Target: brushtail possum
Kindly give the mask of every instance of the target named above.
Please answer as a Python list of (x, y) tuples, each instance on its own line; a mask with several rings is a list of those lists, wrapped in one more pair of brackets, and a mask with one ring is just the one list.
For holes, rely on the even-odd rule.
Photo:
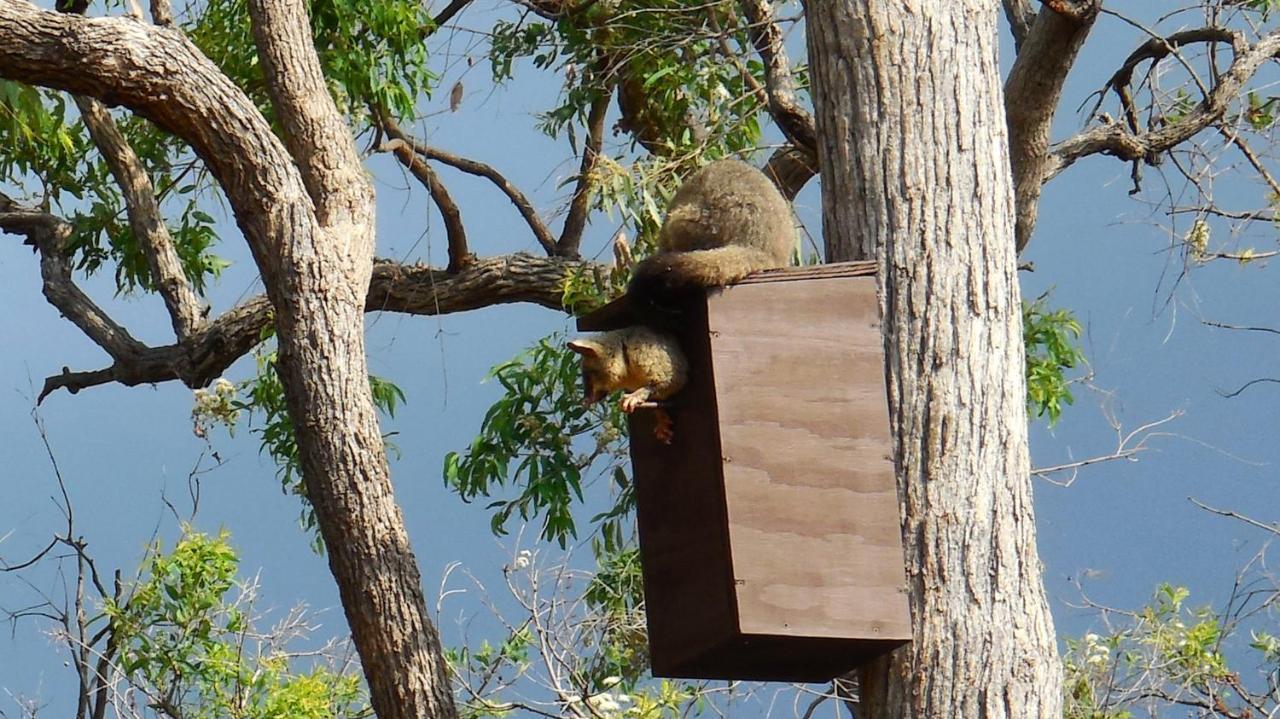
[[(658, 237), (658, 252), (636, 266), (627, 292), (633, 299), (652, 305), (661, 297), (735, 282), (756, 271), (786, 266), (796, 238), (789, 204), (763, 172), (737, 159), (722, 159), (707, 165), (690, 176), (673, 197)], [(592, 404), (618, 388), (630, 391), (621, 401), (622, 411), (631, 413), (649, 401), (666, 399), (680, 390), (687, 381), (688, 364), (675, 338), (644, 326), (636, 326), (570, 342), (567, 347), (582, 356), (584, 401)], [(670, 416), (659, 408), (655, 436), (668, 444), (674, 436)]]
[(733, 283), (756, 271), (787, 266), (796, 237), (789, 204), (763, 172), (740, 160), (722, 159), (709, 164), (691, 175), (672, 198), (657, 240), (658, 252), (636, 266), (628, 290), (630, 295), (649, 302), (655, 297)]
[[(582, 369), (584, 404), (596, 403), (615, 390), (627, 390), (621, 401), (621, 409), (629, 414), (648, 402), (666, 399), (683, 388), (687, 380), (688, 369), (685, 357), (674, 338), (643, 326), (636, 326), (570, 341), (567, 346), (582, 357)], [(659, 408), (654, 436), (669, 444), (673, 436), (670, 416)]]

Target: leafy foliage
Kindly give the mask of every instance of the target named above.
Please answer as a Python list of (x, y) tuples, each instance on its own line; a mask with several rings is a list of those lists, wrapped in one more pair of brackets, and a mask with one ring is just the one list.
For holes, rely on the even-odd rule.
[(643, 620), (644, 597), (639, 550), (633, 545), (602, 553), (598, 558), (598, 567), (584, 594), (586, 604), (597, 615), (602, 626), (594, 660), (588, 675), (598, 685), (605, 685), (608, 677), (618, 677), (623, 688), (632, 688), (648, 668), (648, 653), (647, 634)]
[(493, 28), (490, 57), (494, 81), (501, 83), (513, 79), (518, 59), (530, 58), (535, 69), (554, 71), (567, 79), (558, 105), (541, 114), (539, 128), (550, 137), (567, 136), (576, 151), (578, 144), (574, 122), (585, 118), (589, 107), (603, 93), (617, 89), (624, 107), (622, 124), (659, 156), (697, 161), (756, 150), (761, 136), (760, 116), (763, 108), (753, 87), (763, 83), (763, 66), (751, 57), (749, 39), (733, 2), (691, 3), (686, 0), (624, 0), (620, 2), (569, 4), (555, 20), (498, 21)]
[[(65, 95), (0, 80), (0, 144), (10, 149), (0, 160), (0, 180), (36, 197), (42, 207), (58, 209), (75, 228), (67, 247), (78, 269), (93, 274), (105, 264), (113, 264), (118, 289), (127, 292), (154, 289), (150, 270), (125, 217), (123, 201), (118, 186), (90, 140), (82, 121), (71, 118)], [(228, 263), (212, 253), (218, 239), (213, 227), (215, 219), (200, 208), (198, 189), (209, 187), (209, 179), (181, 142), (133, 116), (119, 117), (115, 122), (154, 182), (158, 200), (177, 218), (168, 228), (186, 275), (198, 293), (203, 291), (207, 281), (218, 276)]]
[(1270, 14), (1280, 8), (1280, 0), (1245, 0), (1242, 4), (1243, 6), (1261, 13), (1263, 20), (1269, 19)]
[(1051, 310), (1046, 309), (1047, 296), (1042, 296), (1032, 303), (1023, 305), (1023, 316), (1028, 407), (1037, 417), (1047, 415), (1051, 427), (1060, 419), (1063, 404), (1072, 404), (1074, 400), (1064, 370), (1072, 369), (1084, 361), (1084, 355), (1074, 341), (1081, 335), (1081, 327), (1070, 311), (1065, 309)]
[(1135, 716), (1159, 716), (1159, 706), (1189, 708), (1198, 716), (1234, 716), (1269, 715), (1280, 709), (1280, 697), (1274, 692), (1276, 677), (1280, 677), (1280, 641), (1267, 631), (1252, 629), (1247, 647), (1238, 656), (1246, 661), (1255, 659), (1264, 688), (1255, 693), (1228, 663), (1227, 645), (1241, 629), (1241, 620), (1251, 617), (1273, 616), (1267, 609), (1277, 598), (1275, 585), (1251, 588), (1234, 593), (1225, 611), (1217, 612), (1208, 607), (1191, 608), (1186, 604), (1188, 589), (1165, 584), (1158, 587), (1150, 604), (1134, 612), (1108, 612), (1122, 616), (1123, 624), (1104, 635), (1090, 633), (1077, 640), (1068, 639), (1064, 662), (1065, 718), (1070, 719), (1128, 719)]
[[(424, 37), (435, 28), (426, 4), (410, 0), (310, 0), (309, 10), (316, 49), (338, 107), (357, 123), (366, 120), (369, 105), (385, 108), (407, 119), (415, 116), (418, 97), (429, 94), (437, 78), (427, 65), (429, 57)], [(251, 33), (246, 0), (211, 0), (186, 27), (194, 43), (249, 95), (270, 118), (269, 102)]]
[(10, 180), (32, 175), (41, 183), (42, 197), (57, 201), (63, 193), (81, 199), (87, 189), (79, 168), (88, 148), (87, 136), (81, 123), (70, 121), (65, 95), (5, 80), (0, 80), (0, 137), (7, 152), (0, 153), (0, 176)]
[[(77, 268), (91, 274), (106, 266), (114, 267), (117, 287), (124, 292), (155, 290), (148, 264), (128, 224), (120, 191), (80, 120), (69, 109), (66, 95), (0, 80), (0, 145), (7, 149), (0, 161), (0, 179), (67, 218), (75, 230), (67, 245)], [(405, 118), (415, 116), (418, 99), (430, 92), (437, 77), (430, 71), (424, 38), (434, 27), (424, 4), (408, 0), (353, 2), (349, 0), (316, 0), (309, 7), (322, 66), (338, 105), (357, 123), (366, 121), (369, 106), (386, 108)], [(229, 265), (214, 252), (219, 239), (208, 204), (214, 184), (205, 167), (181, 141), (133, 115), (117, 117), (117, 125), (140, 159), (168, 219), (167, 226), (187, 277), (198, 294)], [(267, 117), (272, 116), (252, 38), (245, 0), (216, 0), (198, 5), (183, 26), (197, 46), (253, 98)]]
[[(483, 420), (479, 434), (464, 453), (449, 452), (444, 459), (444, 480), (465, 501), (490, 496), (497, 487), (519, 487), (519, 494), (512, 499), (498, 499), (487, 505), (495, 511), (490, 524), (494, 534), (506, 534), (506, 524), (515, 516), (526, 522), (542, 516), (541, 538), (565, 546), (569, 538), (577, 536), (577, 526), (571, 510), (574, 501), (583, 501), (583, 475), (591, 469), (610, 474), (619, 491), (613, 509), (594, 518), (606, 543), (613, 547), (622, 538), (621, 520), (635, 503), (631, 485), (620, 463), (625, 455), (620, 443), (627, 429), (617, 405), (605, 402), (582, 406), (577, 357), (563, 347), (563, 338), (555, 335), (543, 339), (522, 355), (491, 370), (489, 377), (500, 383), (506, 394), (490, 407)], [(591, 441), (586, 451), (575, 451), (574, 440), (580, 436)]]
[(225, 532), (215, 537), (188, 531), (168, 554), (157, 549), (143, 567), (142, 577), (127, 598), (108, 602), (104, 610), (120, 656), (119, 667), (130, 683), (142, 690), (166, 715), (203, 719), (325, 719), (333, 717), (362, 717), (370, 714), (358, 675), (336, 671), (321, 662), (302, 672), (288, 651), (274, 645), (254, 628), (247, 594), (232, 597), (239, 560)]

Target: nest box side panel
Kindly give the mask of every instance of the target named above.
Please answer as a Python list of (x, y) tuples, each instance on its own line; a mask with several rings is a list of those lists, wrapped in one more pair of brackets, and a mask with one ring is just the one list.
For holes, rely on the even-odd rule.
[(690, 366), (690, 381), (667, 407), (674, 423), (675, 439), (666, 446), (653, 437), (654, 413), (643, 409), (630, 416), (630, 449), (636, 493), (638, 523), (652, 668), (658, 676), (689, 676), (700, 658), (736, 635), (737, 629), (730, 563), (714, 385), (706, 323), (706, 301), (699, 296), (685, 308), (679, 339)]
[(903, 569), (898, 502), (891, 456), (875, 279), (847, 277), (739, 285), (709, 296), (708, 314), (724, 468), (724, 485), (739, 624), (743, 634), (889, 640), (911, 638)]

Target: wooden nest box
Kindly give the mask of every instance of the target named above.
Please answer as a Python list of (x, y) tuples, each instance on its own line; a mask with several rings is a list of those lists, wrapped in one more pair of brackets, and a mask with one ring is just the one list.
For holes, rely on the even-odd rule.
[[(908, 641), (911, 636), (884, 380), (883, 350), (872, 263), (848, 263), (761, 272), (729, 288), (711, 290), (688, 301), (677, 320), (657, 326), (677, 335), (690, 363), (689, 384), (669, 402), (676, 439), (668, 446), (653, 438), (654, 412), (643, 409), (630, 416), (631, 451), (653, 673), (658, 676), (789, 681), (826, 681)], [(579, 330), (600, 331), (643, 323), (623, 298), (579, 319)]]

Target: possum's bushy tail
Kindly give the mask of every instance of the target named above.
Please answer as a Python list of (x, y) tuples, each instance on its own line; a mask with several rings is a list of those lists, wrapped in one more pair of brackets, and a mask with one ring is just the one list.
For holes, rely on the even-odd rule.
[(775, 256), (761, 249), (736, 245), (731, 245), (712, 249), (671, 252), (661, 252), (646, 259), (636, 266), (628, 289), (629, 294), (646, 298), (666, 295), (687, 293), (696, 289), (726, 285), (740, 280), (753, 272), (783, 266)]

